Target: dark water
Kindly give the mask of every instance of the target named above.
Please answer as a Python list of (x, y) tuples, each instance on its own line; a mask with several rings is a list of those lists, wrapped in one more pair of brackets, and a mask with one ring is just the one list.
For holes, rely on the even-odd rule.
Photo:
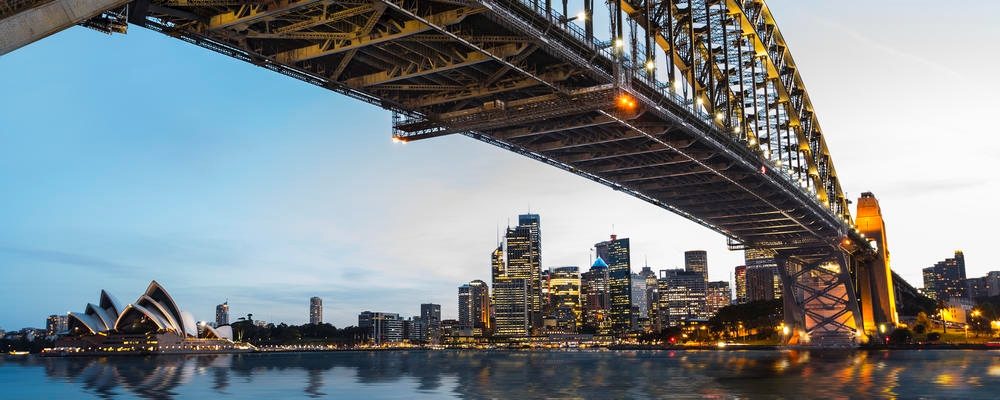
[(841, 352), (769, 351), (432, 351), (296, 353), (181, 356), (85, 358), (8, 357), (0, 361), (0, 399), (70, 398), (149, 399), (193, 398), (309, 398), (375, 399), (458, 398), (481, 399), (763, 398), (803, 399), (808, 398), (1000, 398), (1000, 351), (966, 350), (932, 350), (924, 351), (845, 351)]

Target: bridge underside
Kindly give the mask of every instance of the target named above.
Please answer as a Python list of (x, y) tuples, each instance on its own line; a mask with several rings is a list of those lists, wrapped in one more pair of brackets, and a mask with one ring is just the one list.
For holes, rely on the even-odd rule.
[[(615, 43), (599, 43), (554, 11), (534, 8), (537, 3), (508, 0), (348, 0), (336, 1), (136, 0), (129, 4), (128, 22), (393, 111), (395, 139), (407, 141), (458, 133), (513, 151), (625, 192), (726, 235), (734, 248), (764, 248), (774, 250), (789, 266), (783, 275), (807, 332), (854, 334), (857, 306), (840, 243), (842, 237), (855, 235), (838, 215), (790, 177), (790, 166), (768, 162), (761, 149), (739, 131), (725, 129), (700, 111), (693, 98), (680, 95), (640, 71)], [(837, 306), (838, 312), (818, 311)]]

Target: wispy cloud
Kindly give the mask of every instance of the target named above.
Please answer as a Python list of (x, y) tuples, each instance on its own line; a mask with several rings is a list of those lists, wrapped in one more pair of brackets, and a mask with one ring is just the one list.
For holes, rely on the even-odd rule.
[(0, 253), (5, 253), (32, 260), (51, 263), (55, 263), (90, 268), (97, 268), (106, 272), (119, 273), (136, 270), (136, 267), (83, 254), (41, 249), (29, 249), (4, 246), (0, 246)]

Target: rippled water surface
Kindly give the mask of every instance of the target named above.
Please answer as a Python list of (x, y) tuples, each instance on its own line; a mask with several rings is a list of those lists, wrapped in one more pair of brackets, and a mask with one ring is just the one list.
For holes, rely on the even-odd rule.
[(380, 399), (457, 398), (483, 399), (760, 398), (1000, 398), (1000, 351), (965, 350), (805, 352), (801, 351), (411, 351), (298, 353), (139, 357), (70, 358), (7, 357), (0, 361), (0, 399), (68, 398), (151, 399), (188, 398), (304, 398)]

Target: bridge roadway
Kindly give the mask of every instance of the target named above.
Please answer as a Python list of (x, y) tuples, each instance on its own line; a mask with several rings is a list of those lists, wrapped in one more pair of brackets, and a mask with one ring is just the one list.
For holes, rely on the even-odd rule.
[[(782, 266), (786, 297), (786, 322), (813, 336), (841, 343), (875, 327), (862, 321), (853, 273), (873, 251), (855, 228), (821, 132), (792, 58), (762, 0), (684, 0), (646, 3), (636, 0), (610, 3), (611, 28), (618, 38), (604, 42), (593, 37), (593, 1), (587, 0), (585, 18), (568, 18), (543, 3), (529, 0), (342, 0), (336, 1), (135, 0), (125, 8), (87, 21), (91, 27), (113, 27), (128, 22), (393, 111), (393, 139), (410, 141), (457, 133), (510, 150), (625, 192), (726, 235), (733, 249), (752, 248), (772, 250)], [(666, 75), (667, 83), (653, 78)]]

